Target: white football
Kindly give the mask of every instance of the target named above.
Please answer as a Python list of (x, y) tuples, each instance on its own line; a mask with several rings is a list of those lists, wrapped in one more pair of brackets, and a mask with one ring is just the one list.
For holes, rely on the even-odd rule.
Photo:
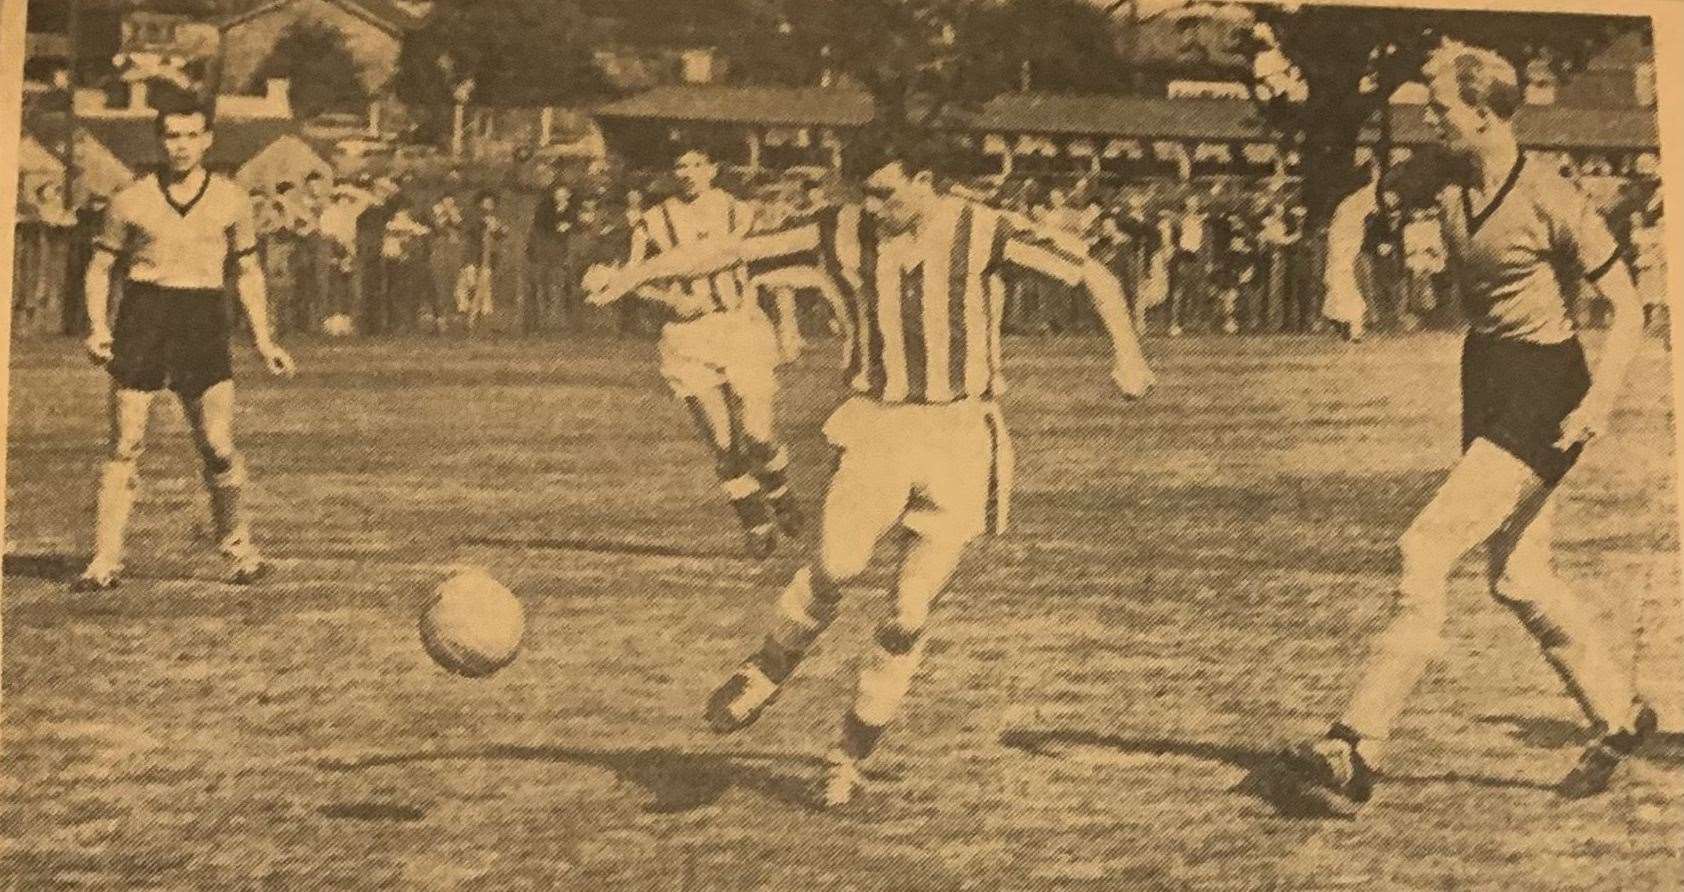
[(428, 655), (444, 669), (464, 677), (481, 678), (491, 675), (512, 662), (519, 652), (525, 625), (523, 608), (514, 594), (483, 570), (476, 568), (459, 569), (436, 587), (420, 617), (419, 626), (421, 640)]

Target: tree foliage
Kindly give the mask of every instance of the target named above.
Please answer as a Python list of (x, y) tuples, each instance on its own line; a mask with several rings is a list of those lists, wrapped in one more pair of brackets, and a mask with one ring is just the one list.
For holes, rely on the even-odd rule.
[(1271, 52), (1285, 59), (1304, 93), (1297, 98), (1253, 77), (1252, 85), (1265, 121), (1284, 138), (1298, 144), (1305, 173), (1305, 195), (1313, 217), (1323, 219), (1352, 175), (1354, 151), (1367, 125), (1389, 126), (1389, 99), (1403, 84), (1419, 79), (1419, 71), (1432, 50), (1446, 37), (1489, 48), (1511, 60), (1523, 77), (1532, 61), (1544, 59), (1559, 78), (1579, 70), (1598, 52), (1622, 34), (1645, 27), (1647, 21), (1630, 17), (1294, 4), (1253, 6), (1258, 28), (1236, 32), (1231, 48), (1252, 60)]
[(393, 86), (400, 100), (426, 106), (449, 105), (455, 85), (470, 78), (474, 83), (472, 102), (495, 106), (558, 105), (598, 96), (607, 88), (592, 59), (593, 27), (576, 0), (438, 0), (434, 13), (422, 28), (408, 36), (401, 50)]
[(368, 98), (361, 81), (357, 64), (348, 48), (345, 35), (331, 25), (309, 21), (300, 21), (288, 26), (253, 76), (253, 82), (247, 86), (248, 92), (260, 92), (265, 81), (272, 78), (284, 78), (290, 81), (290, 98), (294, 108), (302, 118), (326, 111), (361, 109)]

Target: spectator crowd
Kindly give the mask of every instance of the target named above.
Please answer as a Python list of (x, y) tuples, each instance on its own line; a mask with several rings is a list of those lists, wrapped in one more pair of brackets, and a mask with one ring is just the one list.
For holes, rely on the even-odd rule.
[[(603, 310), (587, 307), (579, 281), (589, 265), (623, 260), (633, 219), (666, 193), (661, 182), (612, 176), (601, 165), (577, 177), (555, 169), (537, 186), (470, 184), (458, 170), (433, 183), (405, 175), (336, 179), (320, 172), (250, 192), (270, 294), (272, 322), (280, 334), (373, 335), (517, 330), (521, 333), (608, 331), (629, 337), (651, 334), (654, 322), (634, 300)], [(951, 182), (947, 188), (1034, 221), (1108, 265), (1120, 277), (1141, 331), (1166, 335), (1334, 332), (1356, 341), (1368, 330), (1405, 331), (1453, 324), (1457, 310), (1453, 284), (1445, 275), (1445, 243), (1437, 206), (1369, 182), (1352, 191), (1354, 214), (1312, 231), (1291, 181), (1279, 179), (1116, 182), (1029, 178)], [(95, 194), (74, 210), (67, 208), (60, 185), (46, 182), (20, 195), (13, 323), (21, 331), (78, 331), (84, 320), (80, 282), (107, 200)], [(1027, 276), (1006, 281), (1004, 323), (1012, 335), (1097, 332), (1099, 324), (1081, 293), (1056, 281)], [(811, 171), (741, 184), (734, 190), (757, 203), (757, 225), (769, 227), (847, 196), (847, 187), (826, 174)], [(1657, 199), (1613, 221), (1651, 313), (1665, 303), (1662, 212)], [(760, 289), (789, 346), (835, 328), (818, 282), (767, 280)], [(1600, 326), (1606, 314), (1593, 300), (1575, 308), (1583, 325)]]

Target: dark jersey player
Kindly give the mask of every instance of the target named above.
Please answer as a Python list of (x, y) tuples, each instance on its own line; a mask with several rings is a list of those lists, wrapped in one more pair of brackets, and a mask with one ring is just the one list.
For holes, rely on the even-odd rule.
[[(1586, 606), (1552, 568), (1551, 522), (1558, 488), (1589, 440), (1603, 432), (1642, 334), (1639, 301), (1617, 245), (1590, 198), (1558, 173), (1526, 159), (1517, 146), (1512, 118), (1521, 96), (1514, 67), (1492, 51), (1447, 42), (1422, 71), (1430, 92), (1429, 117), (1445, 147), (1465, 164), (1465, 174), (1439, 192), (1450, 270), (1457, 278), (1470, 328), (1462, 356), (1463, 456), (1399, 541), (1402, 566), (1396, 614), (1374, 649), (1345, 712), (1324, 737), (1289, 750), (1285, 765), (1312, 798), (1339, 814), (1350, 814), (1371, 797), (1374, 765), (1409, 694), (1440, 650), (1447, 616), (1447, 581), (1454, 563), (1476, 544), (1489, 544), (1488, 592), (1519, 619), (1600, 735), (1558, 787), (1561, 795), (1577, 798), (1604, 791), (1616, 769), (1656, 724), (1655, 712), (1636, 698), (1628, 670), (1615, 663)], [(1563, 295), (1563, 276), (1581, 274), (1609, 300), (1618, 315), (1592, 375)]]
[[(207, 171), (202, 162), (212, 143), (212, 114), (207, 106), (182, 102), (161, 107), (154, 127), (168, 164), (159, 174), (140, 179), (114, 196), (85, 279), (90, 332), (85, 344), (89, 356), (109, 372), (110, 451), (99, 478), (93, 559), (73, 587), (83, 591), (116, 587), (123, 565), (125, 532), (135, 497), (137, 470), (154, 395), (167, 388), (180, 399), (202, 462), (219, 550), (232, 566), (232, 581), (249, 584), (269, 570), (253, 541), (241, 492), (247, 471), (232, 439), (234, 400), (225, 293), (230, 269), (264, 364), (273, 374), (291, 375), (293, 359), (271, 339), (252, 209), (244, 191), (227, 178)], [(109, 324), (107, 303), (113, 273), (119, 268), (127, 271), (114, 326)]]

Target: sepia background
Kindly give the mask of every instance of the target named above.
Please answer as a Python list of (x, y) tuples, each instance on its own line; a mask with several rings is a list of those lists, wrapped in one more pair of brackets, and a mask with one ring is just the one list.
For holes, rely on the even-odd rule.
[[(1647, 18), (1378, 7), (1047, 0), (30, 0), (25, 49), (10, 324), (0, 888), (325, 889), (1462, 889), (1669, 889), (1684, 886), (1684, 692), (1674, 408), (1654, 32)], [(649, 318), (578, 306), (582, 266), (620, 251), (626, 212), (665, 195), (673, 147), (702, 142), (724, 163), (726, 186), (775, 220), (853, 192), (857, 149), (884, 125), (946, 139), (944, 187), (1069, 229), (1123, 277), (1160, 386), (1145, 403), (1123, 405), (1106, 379), (1106, 340), (1074, 293), (1014, 282), (1005, 323), (1020, 474), (1013, 536), (979, 547), (944, 603), (908, 717), (887, 738), (866, 808), (840, 817), (812, 811), (810, 787), (861, 643), (886, 605), (886, 566), (849, 589), (849, 610), (767, 722), (729, 742), (705, 734), (701, 700), (756, 633), (799, 548), (760, 564), (743, 558), (683, 409), (660, 385)], [(1560, 569), (1586, 594), (1669, 729), (1607, 797), (1563, 805), (1550, 788), (1588, 738), (1534, 645), (1486, 595), (1477, 556), (1456, 574), (1450, 651), (1407, 712), (1381, 799), (1358, 823), (1305, 821), (1276, 809), (1255, 774), (1280, 741), (1321, 729), (1391, 601), (1395, 540), (1457, 455), (1458, 305), (1431, 258), (1433, 219), (1403, 207), (1364, 250), (1365, 339), (1349, 343), (1324, 311), (1325, 222), (1358, 166), (1402, 168), (1430, 154), (1418, 65), (1439, 34), (1491, 46), (1518, 62), (1528, 85), (1516, 126), (1528, 156), (1573, 178), (1604, 210), (1650, 307), (1647, 334), (1612, 426), (1567, 483), (1557, 535)], [(254, 471), (259, 537), (282, 571), (256, 589), (222, 585), (181, 413), (156, 410), (124, 588), (95, 596), (64, 591), (87, 555), (107, 377), (83, 358), (81, 275), (108, 196), (158, 162), (150, 103), (177, 88), (217, 94), (215, 167), (248, 187), (260, 223), (274, 325), (303, 372), (275, 382), (238, 346), (239, 438)], [(522, 658), (490, 680), (471, 682), (438, 671), (415, 640), (415, 612), (447, 566), (482, 564), (523, 598), (530, 627)], [(819, 426), (838, 399), (835, 325), (815, 295), (795, 294), (779, 415), (801, 491), (815, 506), (831, 462)], [(471, 331), (456, 308), (463, 218), (488, 191), (513, 235), (495, 259), (495, 314)], [(1608, 313), (1588, 291), (1572, 308), (1594, 356)], [(554, 186), (570, 190), (570, 235), (554, 237)], [(1172, 280), (1167, 268), (1189, 226), (1204, 234)]]

